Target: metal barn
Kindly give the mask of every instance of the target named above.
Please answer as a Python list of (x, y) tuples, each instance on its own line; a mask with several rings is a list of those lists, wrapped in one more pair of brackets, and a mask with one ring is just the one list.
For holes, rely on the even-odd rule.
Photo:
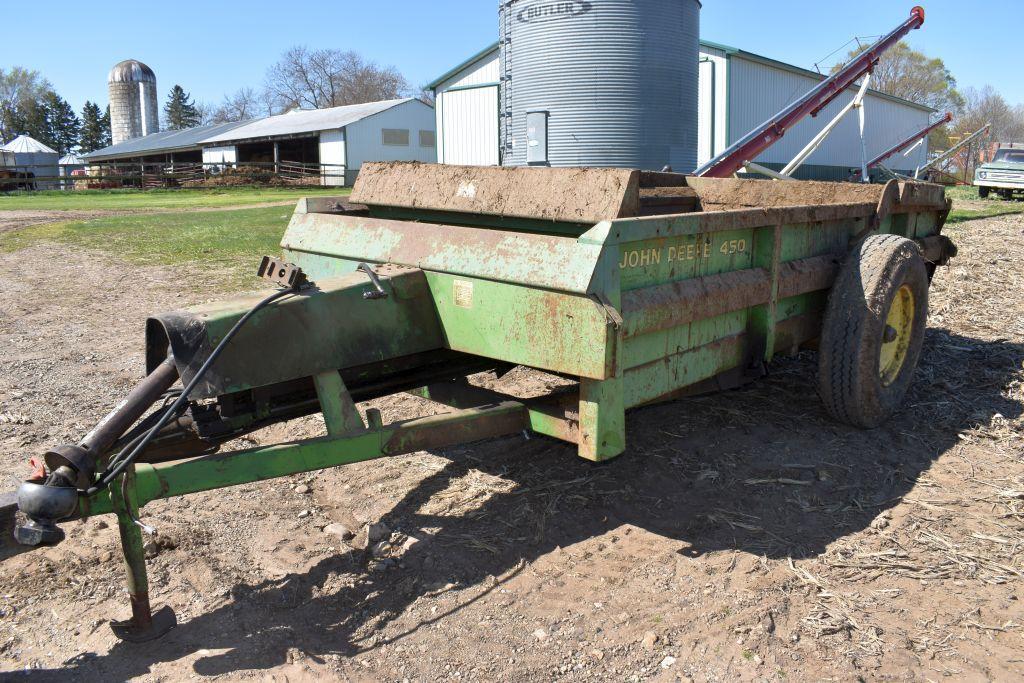
[(436, 161), (435, 116), (432, 106), (413, 98), (399, 99), (315, 110), (298, 110), (285, 114), (238, 123), (219, 124), (180, 131), (167, 131), (132, 140), (84, 155), (88, 163), (200, 164), (207, 169), (247, 164), (277, 169), (292, 166), (315, 170), (324, 185), (351, 185), (365, 161)]
[[(699, 55), (698, 137), (698, 165), (708, 161), (825, 77), (810, 70), (720, 44), (701, 40)], [(501, 75), (498, 44), (494, 43), (429, 84), (436, 96), (438, 162), (451, 164), (494, 165), (501, 163), (499, 151), (499, 91)], [(927, 125), (932, 108), (871, 90), (866, 99), (868, 157), (872, 156)], [(849, 116), (795, 174), (797, 178), (831, 180), (846, 179), (862, 159), (857, 119)], [(754, 161), (777, 171), (793, 158), (835, 114), (855, 96), (850, 91), (831, 104), (816, 118), (805, 120), (788, 133), (786, 137)], [(902, 172), (911, 172), (928, 157), (926, 144), (893, 159), (889, 167)]]

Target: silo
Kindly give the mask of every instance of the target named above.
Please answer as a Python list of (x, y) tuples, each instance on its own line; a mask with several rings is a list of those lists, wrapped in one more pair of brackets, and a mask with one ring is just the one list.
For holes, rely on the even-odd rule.
[(699, 16), (701, 5), (699, 0), (500, 0), (501, 105), (500, 110), (502, 163), (506, 165), (595, 166), (627, 167), (658, 170), (669, 164), (676, 171), (691, 172), (697, 164)]
[(136, 60), (125, 60), (115, 65), (109, 74), (108, 85), (111, 114), (111, 128), (113, 144), (159, 132), (159, 120), (155, 74), (151, 68)]

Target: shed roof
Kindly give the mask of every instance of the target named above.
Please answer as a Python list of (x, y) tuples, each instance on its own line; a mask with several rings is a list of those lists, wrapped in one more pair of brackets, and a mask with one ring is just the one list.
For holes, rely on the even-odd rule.
[(205, 138), (232, 130), (249, 122), (230, 122), (228, 123), (214, 124), (182, 130), (164, 131), (126, 141), (82, 155), (83, 160), (99, 160), (129, 156), (141, 156), (153, 153), (198, 149)]
[(19, 135), (11, 141), (0, 148), (0, 150), (12, 152), (16, 154), (36, 153), (60, 154), (57, 151), (38, 141), (26, 135)]
[(216, 124), (177, 131), (165, 131), (130, 140), (82, 155), (84, 160), (97, 161), (178, 151), (198, 149), (207, 144), (225, 144), (257, 139), (280, 137), (338, 129), (397, 106), (411, 102), (419, 102), (414, 98), (399, 99), (315, 110), (298, 110), (285, 114), (250, 121)]
[(229, 131), (208, 136), (202, 142), (212, 143), (258, 139), (339, 129), (363, 119), (399, 105), (416, 100), (413, 98), (399, 99), (313, 110), (297, 110), (284, 114), (251, 121)]

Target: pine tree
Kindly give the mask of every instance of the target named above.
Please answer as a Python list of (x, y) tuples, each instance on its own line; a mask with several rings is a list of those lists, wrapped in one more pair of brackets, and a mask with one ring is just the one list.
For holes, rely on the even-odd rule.
[(164, 109), (167, 130), (181, 130), (198, 126), (201, 118), (199, 113), (189, 94), (179, 85), (174, 85), (169, 94)]
[(51, 91), (45, 96), (44, 101), (48, 131), (48, 136), (54, 148), (62, 155), (69, 154), (78, 144), (79, 140), (80, 122), (77, 116), (69, 104), (55, 92)]
[(103, 116), (98, 105), (90, 101), (86, 101), (82, 110), (79, 146), (81, 152), (86, 153), (100, 149), (106, 146), (107, 135), (104, 129)]
[(102, 134), (102, 143), (101, 147), (106, 147), (112, 145), (112, 132), (110, 106), (108, 105), (100, 121)]

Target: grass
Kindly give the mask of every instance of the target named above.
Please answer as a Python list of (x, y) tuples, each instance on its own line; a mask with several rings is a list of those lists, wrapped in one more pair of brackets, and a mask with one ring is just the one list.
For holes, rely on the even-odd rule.
[(1024, 213), (1024, 202), (993, 200), (990, 205), (979, 208), (957, 208), (956, 202), (947, 220), (947, 225), (954, 225), (974, 220), (998, 216)]
[(168, 265), (193, 264), (215, 274), (212, 280), (234, 287), (252, 285), (258, 258), (263, 254), (279, 254), (279, 244), (292, 213), (291, 206), (204, 212), (185, 212), (114, 216), (82, 221), (31, 226), (3, 236), (0, 242), (0, 252), (12, 252), (42, 242), (51, 241), (83, 249), (98, 250), (139, 265)]
[(993, 195), (984, 200), (980, 198), (977, 188), (972, 186), (947, 187), (946, 196), (954, 200), (953, 210), (947, 220), (947, 224), (954, 225), (969, 221), (997, 216), (1024, 213), (1024, 201), (1007, 201)]
[(136, 190), (126, 189), (104, 190), (20, 192), (0, 195), (0, 210), (125, 210), (221, 208), (233, 206), (291, 201), (307, 196), (336, 196), (349, 194), (350, 188), (306, 188), (245, 186), (236, 187), (192, 189)]

